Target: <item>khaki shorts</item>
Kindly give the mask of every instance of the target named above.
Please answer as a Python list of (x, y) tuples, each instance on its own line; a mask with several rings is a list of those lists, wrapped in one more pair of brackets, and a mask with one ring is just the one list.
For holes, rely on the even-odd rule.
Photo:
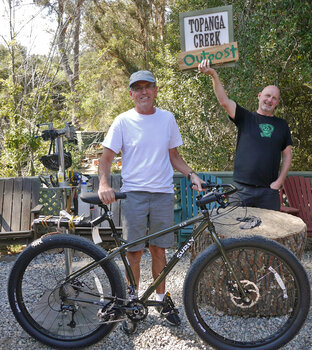
[[(163, 229), (166, 229), (174, 224), (174, 193), (155, 193), (139, 191), (134, 191), (132, 192), (127, 192), (127, 198), (121, 201), (121, 213), (123, 233), (123, 238), (130, 242), (146, 236), (147, 234), (154, 233)], [(150, 240), (149, 243), (158, 247), (167, 248), (174, 246), (174, 232), (171, 232), (163, 236)], [(145, 242), (141, 243), (127, 250), (134, 252), (145, 248)]]

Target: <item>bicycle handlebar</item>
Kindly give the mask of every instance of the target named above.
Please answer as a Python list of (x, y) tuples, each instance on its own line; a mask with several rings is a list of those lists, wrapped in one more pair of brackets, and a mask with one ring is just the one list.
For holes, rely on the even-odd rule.
[[(80, 197), (82, 201), (91, 204), (100, 205), (104, 203), (100, 200), (100, 199), (97, 193), (91, 192), (83, 192), (85, 193), (81, 193)], [(126, 193), (119, 192), (115, 192), (115, 198), (116, 200), (120, 199), (124, 199), (127, 197)]]
[[(200, 207), (215, 201), (222, 205), (227, 197), (232, 194), (236, 192), (237, 190), (235, 186), (231, 184), (221, 184), (203, 183), (201, 188), (210, 188), (212, 191), (206, 194), (201, 198), (196, 200), (196, 205)], [(80, 197), (82, 201), (91, 204), (99, 205), (103, 204), (99, 197), (97, 193), (91, 192), (83, 192)], [(128, 196), (124, 193), (120, 192), (115, 192), (115, 200), (124, 199)], [(217, 192), (220, 191), (222, 192)]]
[(61, 129), (55, 129), (54, 130), (53, 123), (47, 123), (37, 124), (38, 129), (39, 127), (47, 125), (49, 129), (42, 131), (42, 132), (41, 136), (36, 136), (36, 138), (42, 137), (44, 141), (48, 141), (49, 140), (53, 141), (54, 140), (58, 137), (63, 135), (70, 140), (73, 140), (75, 136), (75, 132), (74, 127), (71, 122), (65, 122), (65, 127)]
[(216, 201), (217, 202), (222, 205), (224, 205), (226, 200), (228, 196), (236, 192), (238, 190), (237, 189), (234, 185), (230, 184), (217, 184), (205, 183), (207, 184), (202, 184), (202, 188), (210, 188), (211, 192), (208, 193), (203, 196), (196, 201), (196, 205), (200, 207), (205, 206), (205, 205)]

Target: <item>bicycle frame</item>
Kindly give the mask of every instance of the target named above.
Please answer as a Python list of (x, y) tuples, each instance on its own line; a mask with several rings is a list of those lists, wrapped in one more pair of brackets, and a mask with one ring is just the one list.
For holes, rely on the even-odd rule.
[(240, 282), (235, 273), (231, 263), (228, 259), (224, 250), (221, 242), (215, 231), (214, 225), (210, 218), (210, 215), (208, 209), (204, 210), (197, 216), (172, 226), (166, 229), (147, 235), (146, 236), (131, 242), (127, 242), (119, 238), (116, 232), (114, 224), (111, 218), (108, 217), (106, 212), (102, 217), (104, 219), (99, 222), (100, 218), (93, 220), (98, 223), (105, 220), (108, 220), (111, 226), (117, 247), (109, 251), (106, 257), (96, 262), (91, 263), (69, 275), (66, 279), (66, 282), (71, 282), (76, 278), (88, 272), (97, 266), (102, 264), (119, 254), (121, 257), (124, 264), (129, 281), (129, 286), (130, 294), (134, 294), (136, 286), (132, 270), (126, 256), (126, 249), (134, 246), (139, 243), (145, 242), (151, 239), (156, 238), (169, 233), (198, 222), (201, 222), (193, 231), (189, 239), (184, 242), (180, 248), (174, 254), (158, 276), (138, 299), (141, 302), (148, 306), (154, 306), (157, 302), (147, 300), (151, 295), (170, 272), (203, 231), (204, 231), (207, 227), (211, 235), (212, 239), (220, 251), (224, 261), (225, 265), (236, 284), (243, 298), (248, 299), (244, 290)]
[[(297, 258), (280, 244), (258, 236), (220, 240), (214, 228), (220, 218), (239, 206), (239, 201), (229, 203), (228, 196), (231, 191), (231, 185), (212, 186), (209, 193), (197, 195), (195, 204), (201, 211), (198, 216), (132, 242), (127, 242), (118, 237), (108, 207), (101, 202), (97, 194), (87, 194), (82, 198), (105, 209), (96, 220), (83, 221), (82, 217), (77, 218), (75, 224), (91, 228), (106, 220), (110, 223), (117, 245), (107, 253), (88, 240), (68, 235), (48, 235), (36, 241), (21, 254), (12, 268), (8, 281), (8, 300), (17, 321), (33, 338), (53, 347), (64, 348), (87, 347), (102, 339), (112, 331), (119, 321), (125, 333), (132, 334), (136, 331), (138, 323), (148, 317), (149, 307), (153, 307), (172, 324), (170, 315), (178, 315), (178, 311), (167, 292), (163, 301), (153, 300), (153, 292), (181, 259), (185, 263), (185, 255), (201, 233), (208, 236), (213, 244), (201, 253), (188, 268), (183, 287), (183, 301), (185, 314), (194, 330), (203, 341), (215, 348), (276, 349), (282, 347), (298, 333), (307, 317), (310, 305), (310, 286), (307, 274)], [(196, 226), (186, 242), (172, 253), (166, 266), (144, 290), (142, 296), (138, 295), (127, 257), (127, 249), (139, 243), (144, 247), (144, 242), (192, 224)], [(126, 294), (124, 279), (114, 258), (118, 254), (123, 258), (130, 288)], [(66, 250), (72, 252), (74, 273), (65, 273)], [(217, 212), (208, 211), (206, 206), (216, 201), (220, 206)], [(74, 222), (59, 219), (59, 226), (67, 227)], [(242, 327), (247, 330), (242, 335)], [(123, 197), (116, 193), (115, 197)]]

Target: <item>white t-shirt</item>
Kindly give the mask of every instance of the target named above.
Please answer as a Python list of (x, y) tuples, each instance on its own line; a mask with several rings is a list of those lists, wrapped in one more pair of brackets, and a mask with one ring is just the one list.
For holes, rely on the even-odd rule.
[(175, 118), (170, 112), (156, 108), (156, 112), (151, 115), (144, 115), (139, 113), (132, 109), (117, 116), (111, 126), (103, 143), (103, 146), (112, 150), (117, 154), (122, 150), (122, 169), (121, 174), (123, 181), (122, 192), (135, 191), (145, 191), (152, 192), (173, 193), (173, 170), (169, 156), (169, 150), (183, 144), (182, 139)]

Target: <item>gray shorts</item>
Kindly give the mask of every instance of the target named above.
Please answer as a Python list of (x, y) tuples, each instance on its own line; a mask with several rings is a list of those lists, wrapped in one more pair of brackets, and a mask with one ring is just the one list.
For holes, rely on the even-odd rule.
[[(121, 201), (121, 213), (123, 234), (123, 238), (130, 242), (145, 236), (150, 233), (154, 233), (163, 229), (166, 229), (174, 224), (174, 193), (155, 193), (139, 191), (135, 191), (133, 192), (127, 192), (127, 198)], [(174, 246), (174, 232), (171, 232), (165, 235), (149, 241), (150, 244), (163, 248), (168, 248)], [(145, 242), (144, 242), (127, 249), (133, 252), (141, 250), (145, 248)]]

